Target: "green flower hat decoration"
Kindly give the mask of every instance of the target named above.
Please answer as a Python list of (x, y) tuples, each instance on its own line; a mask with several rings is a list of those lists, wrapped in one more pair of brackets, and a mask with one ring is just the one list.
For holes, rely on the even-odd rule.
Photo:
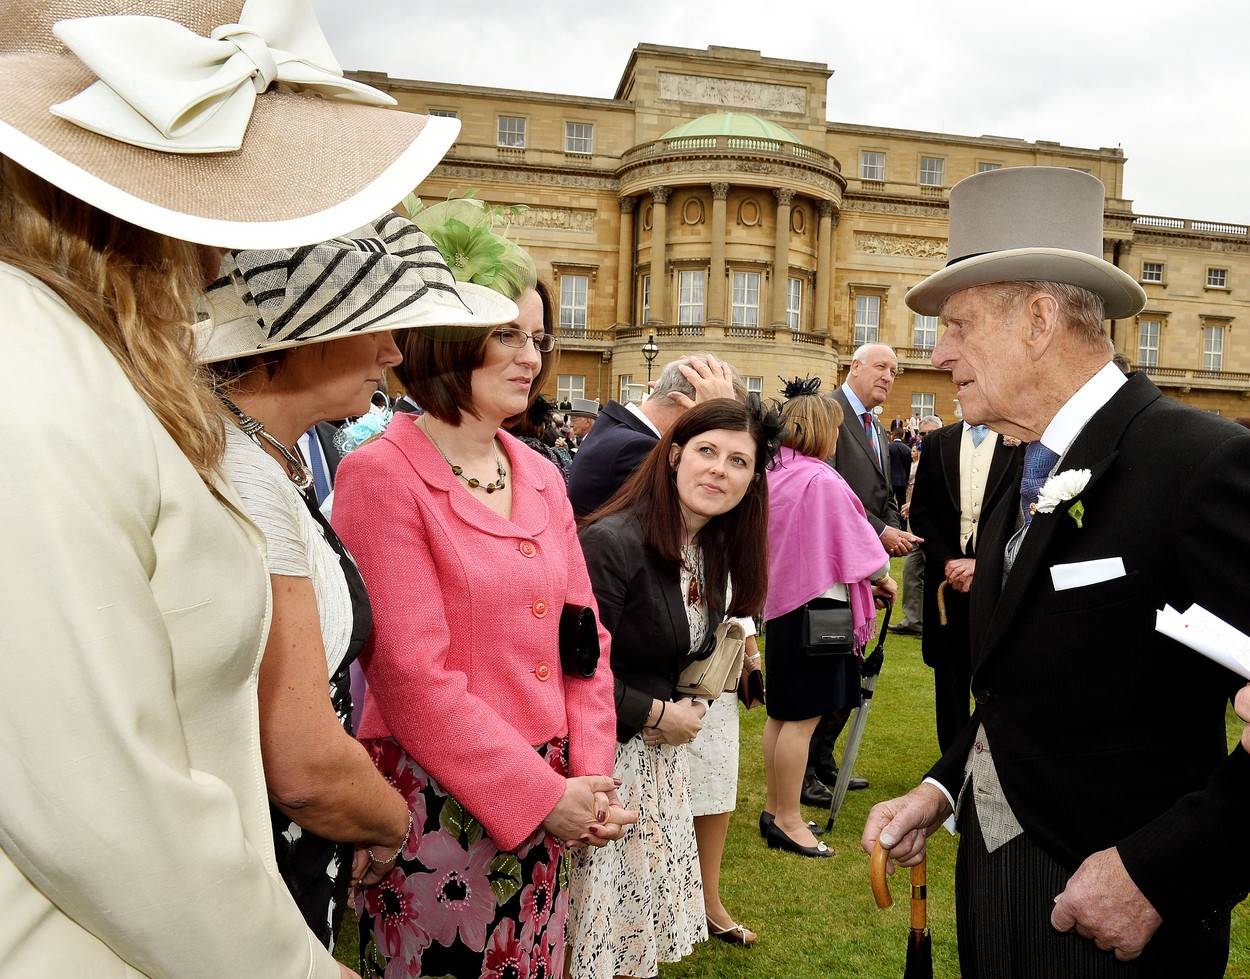
[(471, 191), (469, 195), (426, 206), (414, 193), (404, 199), (403, 206), (413, 223), (433, 240), (456, 280), (490, 288), (514, 301), (536, 284), (537, 276), (533, 262), (527, 252), (506, 236), (506, 228), (511, 219), (524, 212), (524, 206), (501, 207), (489, 205), (473, 197)]

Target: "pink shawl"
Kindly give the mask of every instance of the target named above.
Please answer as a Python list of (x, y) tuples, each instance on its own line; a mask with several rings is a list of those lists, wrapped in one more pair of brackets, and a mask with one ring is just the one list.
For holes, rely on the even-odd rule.
[(863, 506), (840, 474), (820, 459), (796, 454), (792, 448), (781, 448), (777, 467), (767, 474), (769, 495), (768, 560), (768, 592), (763, 613), (766, 620), (784, 615), (820, 595), (835, 583), (846, 584), (850, 595), (857, 649), (862, 649), (871, 637), (876, 615), (868, 579), (888, 563), (888, 555), (867, 518)]

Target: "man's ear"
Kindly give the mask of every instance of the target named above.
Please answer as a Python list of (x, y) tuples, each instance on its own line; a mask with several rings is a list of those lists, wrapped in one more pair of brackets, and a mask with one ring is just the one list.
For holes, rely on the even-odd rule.
[(1058, 303), (1054, 297), (1045, 293), (1038, 292), (1029, 297), (1023, 309), (1025, 319), (1024, 330), (1024, 341), (1030, 359), (1037, 360), (1048, 351), (1051, 345), (1056, 342), (1063, 327)]

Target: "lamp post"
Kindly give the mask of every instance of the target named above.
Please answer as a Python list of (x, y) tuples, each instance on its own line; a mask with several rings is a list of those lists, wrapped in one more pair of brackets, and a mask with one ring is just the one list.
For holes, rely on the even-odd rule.
[(641, 350), (647, 364), (647, 380), (648, 388), (650, 387), (652, 367), (654, 361), (658, 355), (660, 349), (658, 344), (655, 339), (654, 333), (651, 333), (642, 346)]

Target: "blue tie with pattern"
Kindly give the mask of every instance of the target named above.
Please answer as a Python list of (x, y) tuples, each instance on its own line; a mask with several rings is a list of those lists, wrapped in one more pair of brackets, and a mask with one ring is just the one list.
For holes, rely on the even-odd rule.
[(975, 448), (979, 448), (982, 443), (989, 433), (988, 425), (969, 425), (969, 432), (971, 440)]
[(318, 505), (324, 502), (331, 490), (326, 464), (315, 428), (308, 431), (309, 463), (309, 468), (313, 477), (315, 494)]
[(1028, 444), (1025, 451), (1023, 476), (1020, 491), (1020, 496), (1025, 525), (1030, 525), (1033, 517), (1032, 507), (1037, 501), (1040, 490), (1048, 478), (1060, 456), (1038, 441)]

